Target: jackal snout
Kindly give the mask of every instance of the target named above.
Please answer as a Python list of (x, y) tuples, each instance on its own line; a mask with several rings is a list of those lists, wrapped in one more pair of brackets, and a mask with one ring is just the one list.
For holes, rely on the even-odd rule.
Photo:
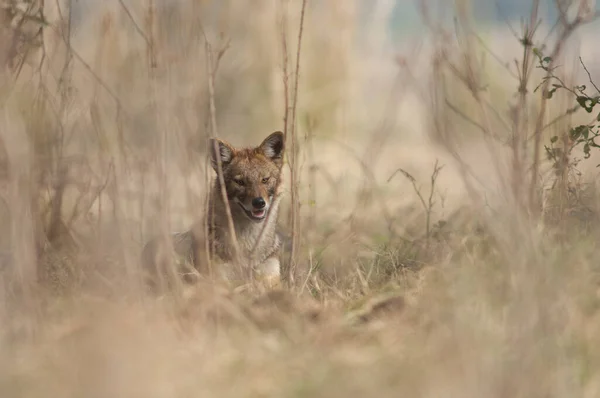
[(257, 192), (251, 192), (247, 195), (239, 195), (234, 197), (233, 200), (241, 208), (244, 213), (254, 220), (259, 221), (265, 218), (273, 198), (273, 195), (263, 189), (262, 193), (260, 188)]

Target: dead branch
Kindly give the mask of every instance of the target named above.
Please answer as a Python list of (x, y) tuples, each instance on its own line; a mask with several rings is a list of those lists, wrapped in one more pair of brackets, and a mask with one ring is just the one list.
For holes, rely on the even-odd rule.
[(298, 34), (298, 40), (296, 54), (296, 64), (294, 74), (294, 87), (291, 114), (291, 154), (290, 158), (292, 195), (292, 240), (291, 251), (289, 259), (290, 275), (295, 267), (296, 255), (299, 237), (299, 207), (298, 188), (297, 151), (296, 117), (297, 113), (298, 89), (301, 51), (305, 12), (307, 0), (303, 0), (300, 17), (300, 22)]
[(398, 173), (400, 173), (411, 182), (413, 189), (417, 195), (424, 210), (426, 215), (426, 251), (429, 249), (431, 232), (431, 218), (433, 211), (434, 203), (433, 198), (436, 182), (440, 172), (444, 166), (439, 166), (439, 162), (436, 158), (433, 171), (430, 177), (430, 191), (427, 200), (425, 198), (416, 183), (416, 179), (409, 173), (402, 168), (398, 168), (387, 180), (388, 184)]
[[(209, 98), (210, 114), (210, 135), (213, 139), (218, 136), (215, 100), (214, 82), (215, 64), (213, 60), (213, 52), (209, 41), (206, 35), (204, 35), (207, 67)], [(222, 161), (220, 156), (215, 156), (217, 161), (217, 177), (219, 182), (221, 197), (224, 204), (228, 222), (228, 227), (233, 247), (234, 252), (233, 256), (235, 261), (238, 266), (242, 267), (239, 248), (231, 211), (228, 202), (223, 173)], [(213, 141), (213, 148), (208, 148), (216, 154), (220, 153), (217, 141)]]

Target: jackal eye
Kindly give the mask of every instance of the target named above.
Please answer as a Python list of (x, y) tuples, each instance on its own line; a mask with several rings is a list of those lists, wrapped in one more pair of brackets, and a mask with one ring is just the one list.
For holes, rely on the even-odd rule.
[(233, 181), (237, 184), (241, 186), (244, 186), (245, 184), (243, 180), (244, 179), (238, 178), (234, 178)]
[(269, 182), (270, 178), (271, 177), (265, 177), (263, 178), (262, 179), (262, 183), (265, 184)]

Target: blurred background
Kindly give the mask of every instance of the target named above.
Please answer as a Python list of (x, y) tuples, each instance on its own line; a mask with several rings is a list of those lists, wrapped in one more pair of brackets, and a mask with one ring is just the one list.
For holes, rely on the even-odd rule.
[[(0, 5), (0, 395), (9, 397), (78, 396), (116, 397), (269, 396), (390, 396), (597, 397), (600, 393), (600, 354), (595, 341), (600, 330), (597, 249), (599, 204), (598, 185), (600, 102), (599, 6), (593, 0), (307, 0), (5, 0)], [(225, 287), (194, 289), (173, 297), (149, 298), (140, 290), (140, 253), (145, 242), (163, 232), (184, 231), (202, 215), (214, 172), (207, 165), (207, 138), (217, 136), (236, 146), (255, 146), (274, 130), (286, 131), (286, 194), (279, 221), (294, 250), (283, 254), (286, 288), (274, 295), (238, 294)]]

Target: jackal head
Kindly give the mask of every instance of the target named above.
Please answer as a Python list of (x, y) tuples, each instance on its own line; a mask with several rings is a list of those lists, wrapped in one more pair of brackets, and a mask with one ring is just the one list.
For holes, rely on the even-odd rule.
[(280, 192), (284, 147), (284, 134), (278, 131), (269, 135), (259, 146), (252, 148), (235, 148), (226, 142), (218, 139), (211, 139), (209, 143), (209, 149), (213, 169), (217, 172), (217, 188), (220, 189), (218, 174), (218, 160), (220, 157), (223, 174), (224, 183), (228, 199), (232, 212), (240, 211), (253, 221), (260, 222), (265, 218), (274, 199)]

